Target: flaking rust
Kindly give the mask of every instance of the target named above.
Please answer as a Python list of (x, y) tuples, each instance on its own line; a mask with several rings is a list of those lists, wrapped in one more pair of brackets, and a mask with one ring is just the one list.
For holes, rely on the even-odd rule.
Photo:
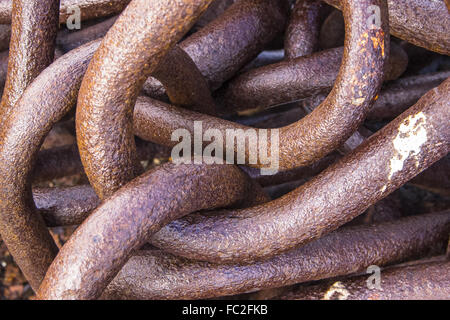
[[(39, 299), (202, 299), (260, 292), (249, 297), (275, 297), (281, 299), (415, 299), (448, 298), (450, 212), (444, 201), (425, 205), (434, 212), (417, 215), (401, 206), (397, 190), (407, 183), (445, 198), (449, 194), (450, 108), (450, 81), (448, 69), (431, 74), (427, 69), (445, 69), (444, 56), (449, 54), (448, 1), (340, 0), (225, 0), (62, 0), (22, 1), (0, 0), (0, 86), (4, 87), (0, 110), (0, 235)], [(53, 126), (67, 126), (78, 143), (40, 150)], [(242, 147), (218, 138), (232, 131), (264, 133), (272, 138), (254, 149), (249, 138)], [(429, 66), (418, 73), (407, 64), (414, 49), (389, 34), (432, 51)], [(180, 162), (174, 147), (180, 143), (173, 136), (178, 130), (193, 137), (186, 148), (195, 152)], [(67, 242), (59, 249), (47, 228), (77, 225)], [(73, 6), (80, 8), (83, 30), (69, 32), (64, 29)], [(42, 188), (44, 182), (74, 174), (85, 184)], [(374, 267), (382, 271), (381, 286), (369, 291), (365, 272)], [(276, 158), (279, 170), (268, 176), (264, 170), (268, 159)], [(214, 142), (228, 151), (205, 157), (204, 152)], [(345, 34), (323, 32), (341, 24), (340, 9), (343, 13)], [(185, 313), (216, 313), (213, 309), (188, 308)]]

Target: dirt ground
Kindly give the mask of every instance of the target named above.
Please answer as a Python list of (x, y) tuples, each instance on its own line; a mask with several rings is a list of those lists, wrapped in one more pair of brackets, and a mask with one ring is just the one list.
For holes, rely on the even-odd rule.
[[(0, 300), (24, 300), (33, 299), (34, 295), (33, 291), (7, 249), (6, 246), (0, 237)], [(67, 228), (54, 228), (51, 232), (56, 244), (60, 247), (66, 242), (73, 231), (73, 227), (69, 227)]]

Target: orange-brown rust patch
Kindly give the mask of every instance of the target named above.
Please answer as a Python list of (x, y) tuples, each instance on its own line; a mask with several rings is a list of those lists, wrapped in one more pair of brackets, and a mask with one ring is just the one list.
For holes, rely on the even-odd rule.
[(375, 37), (371, 37), (373, 48), (376, 49), (379, 47), (380, 47), (382, 54), (383, 59), (385, 56), (385, 50), (384, 35), (385, 35), (383, 30), (378, 30), (376, 33)]

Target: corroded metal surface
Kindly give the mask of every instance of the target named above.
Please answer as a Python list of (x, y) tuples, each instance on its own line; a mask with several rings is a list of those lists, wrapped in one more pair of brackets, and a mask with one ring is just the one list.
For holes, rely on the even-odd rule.
[[(36, 130), (42, 129), (41, 124), (36, 118), (40, 118), (41, 104), (33, 104), (38, 98), (33, 90), (33, 86), (28, 87), (28, 95), (21, 96), (27, 87), (53, 59), (58, 20), (58, 12), (59, 0), (47, 0), (45, 1), (14, 1), (12, 28), (12, 36), (5, 89), (0, 106), (0, 176), (2, 186), (0, 190), (0, 234), (12, 254), (33, 288), (37, 288), (55, 254), (57, 249), (41, 218), (34, 214), (29, 183), (27, 176), (32, 167), (32, 155), (26, 153), (30, 145), (38, 148), (39, 135), (36, 140), (28, 139), (27, 135), (34, 135)], [(35, 32), (34, 28), (44, 27), (42, 32)]]
[[(43, 71), (27, 89), (11, 111), (8, 121), (4, 123), (0, 135), (0, 179), (2, 187), (0, 191), (0, 209), (2, 216), (0, 223), (1, 236), (32, 286), (36, 289), (43, 278), (48, 267), (56, 255), (57, 249), (40, 216), (36, 214), (35, 207), (31, 195), (30, 179), (35, 159), (44, 138), (54, 124), (73, 107), (81, 80), (79, 77), (70, 77), (72, 73), (79, 73), (83, 74), (91, 57), (98, 45), (96, 42), (87, 45), (87, 50), (75, 50), (59, 59), (49, 67)], [(48, 96), (48, 92), (55, 93)]]
[[(307, 97), (330, 91), (338, 75), (344, 49), (342, 47), (319, 52), (306, 57), (302, 57), (281, 62), (252, 70), (234, 79), (224, 89), (222, 102), (227, 112), (239, 111), (259, 107), (268, 107), (298, 100)], [(407, 54), (398, 46), (392, 45), (390, 57), (386, 71), (385, 80), (392, 80), (398, 78), (406, 69), (408, 62)]]
[(76, 231), (61, 250), (49, 269), (38, 291), (38, 299), (96, 299), (136, 249), (143, 245), (150, 236), (171, 221), (196, 211), (228, 206), (250, 196), (252, 184), (245, 174), (233, 165), (176, 165), (169, 163), (148, 172), (126, 185), (95, 210)]
[(368, 288), (367, 282), (368, 276), (351, 277), (346, 279), (336, 279), (331, 282), (329, 281), (323, 284), (300, 288), (286, 295), (277, 297), (277, 299), (302, 300), (413, 300), (448, 300), (450, 293), (450, 280), (448, 276), (448, 271), (450, 267), (450, 261), (446, 261), (439, 259), (442, 261), (423, 262), (418, 260), (416, 264), (400, 267), (392, 267), (381, 271), (381, 276), (380, 287)]
[(214, 0), (212, 3), (205, 12), (198, 20), (193, 28), (195, 32), (199, 29), (204, 27), (211, 22), (216, 19), (225, 12), (228, 7), (233, 4), (236, 0)]
[(433, 73), (417, 76), (399, 79), (386, 85), (381, 92), (378, 100), (376, 101), (372, 110), (368, 115), (368, 119), (391, 119), (396, 117), (419, 100), (425, 93), (439, 85), (445, 80), (450, 77), (450, 71), (442, 71), (444, 72)]
[(75, 187), (57, 188), (38, 188), (33, 190), (33, 198), (38, 212), (42, 215), (47, 226), (50, 227), (76, 225), (81, 224), (94, 209), (100, 204), (100, 200), (96, 195), (93, 189), (89, 186), (73, 186)]
[(310, 54), (318, 50), (318, 44), (320, 28), (328, 10), (324, 2), (317, 0), (300, 0), (296, 2), (290, 16), (290, 20), (285, 32), (284, 48), (286, 52), (286, 58), (291, 59)]
[[(426, 93), (440, 84), (450, 76), (450, 71), (441, 71), (443, 72), (430, 73), (422, 75), (401, 78), (384, 84), (380, 93), (371, 110), (367, 116), (368, 120), (381, 120), (392, 119), (396, 117), (413, 105)], [(326, 99), (326, 94), (321, 94), (309, 97), (299, 101), (299, 105), (305, 108), (313, 109)], [(269, 117), (266, 119), (269, 121)]]
[[(348, 139), (361, 123), (376, 99), (377, 94), (381, 86), (385, 65), (389, 53), (388, 27), (385, 23), (387, 10), (385, 1), (345, 1), (345, 7), (347, 20), (348, 36), (340, 70), (332, 91), (325, 101), (308, 116), (293, 124), (280, 129), (280, 141), (284, 141), (279, 150), (279, 167), (283, 170), (309, 164), (321, 158), (335, 149)], [(161, 144), (171, 146), (175, 145), (171, 138), (171, 133), (176, 129), (183, 127), (192, 133), (193, 121), (203, 120), (207, 127), (216, 128), (225, 132), (226, 128), (246, 129), (246, 126), (239, 126), (222, 120), (188, 112), (183, 110), (175, 110), (171, 107), (155, 102), (151, 108), (143, 108), (142, 116), (135, 117), (135, 126), (136, 134), (142, 138)], [(366, 10), (368, 5), (380, 5), (382, 16), (380, 28), (374, 29), (367, 24), (368, 14)], [(249, 151), (247, 147), (245, 151), (247, 165), (249, 156)], [(334, 124), (333, 130), (330, 130), (329, 124)], [(250, 166), (263, 166), (259, 163)]]
[[(0, 53), (0, 88), (6, 82), (0, 113), (0, 231), (2, 239), (40, 299), (171, 299), (209, 298), (258, 291), (249, 298), (335, 297), (332, 291), (347, 292), (350, 298), (427, 298), (448, 295), (448, 285), (436, 272), (449, 267), (440, 259), (421, 260), (420, 264), (404, 262), (444, 253), (449, 241), (448, 183), (450, 139), (450, 82), (447, 58), (437, 52), (448, 54), (448, 15), (443, 1), (333, 0), (323, 2), (312, 0), (76, 0), (0, 1), (0, 24), (0, 37), (0, 49), (7, 49), (11, 29), (11, 49)], [(388, 291), (366, 293), (361, 278), (338, 278), (339, 283), (323, 287), (275, 287), (358, 274), (371, 264), (388, 265), (398, 263), (397, 269), (384, 269)], [(267, 160), (251, 139), (251, 134), (271, 136), (270, 141), (257, 141), (258, 147), (268, 147), (275, 174), (266, 176)], [(64, 26), (74, 4), (81, 9), (82, 30), (73, 32)], [(62, 226), (80, 225), (67, 242), (55, 238), (61, 248), (60, 253), (51, 235)], [(207, 156), (211, 133), (204, 130), (214, 129), (215, 147), (226, 149), (226, 164), (216, 148), (215, 160)], [(184, 165), (178, 162), (180, 128), (195, 156), (191, 157), (183, 147)], [(414, 286), (398, 270), (417, 278), (427, 290)], [(391, 47), (389, 33), (435, 52), (430, 52), (398, 39)], [(409, 202), (412, 196), (423, 199), (419, 209)], [(401, 292), (392, 287), (398, 281), (408, 289)], [(402, 218), (422, 211), (431, 214)], [(229, 134), (238, 135), (228, 146)], [(342, 9), (342, 14), (324, 2)], [(337, 33), (326, 31), (335, 25)], [(57, 35), (58, 13), (61, 30)], [(425, 264), (431, 273), (422, 272)]]
[[(39, 151), (37, 156), (32, 175), (33, 182), (38, 182), (47, 181), (81, 173), (84, 171), (76, 144), (72, 144)], [(136, 144), (137, 150), (137, 156), (139, 161), (151, 160), (156, 157), (161, 157), (170, 158), (170, 149), (163, 146), (150, 143), (139, 139)]]
[(56, 42), (59, 47), (66, 52), (76, 48), (84, 44), (97, 39), (103, 37), (115, 22), (118, 17), (114, 16), (106, 20), (91, 26), (84, 28), (81, 24), (82, 30), (75, 32), (63, 32), (61, 31), (58, 35)]
[[(450, 15), (449, 11), (447, 10), (443, 1), (423, 0), (388, 0), (390, 31), (394, 36), (430, 50), (438, 52), (443, 54), (450, 55), (450, 25), (448, 22)], [(325, 2), (337, 7), (341, 7), (340, 0), (325, 0)]]
[(332, 12), (325, 20), (321, 28), (319, 39), (319, 44), (322, 49), (328, 49), (338, 47), (343, 45), (345, 36), (345, 26), (343, 17), (341, 12), (337, 10)]
[(7, 49), (9, 46), (10, 39), (11, 33), (11, 26), (9, 25), (0, 25), (0, 51)]
[[(6, 79), (5, 87), (0, 105), (0, 128), (2, 122), (6, 120), (18, 99), (19, 99), (27, 87), (39, 74), (44, 69), (53, 61), (55, 49), (55, 42), (58, 24), (58, 16), (59, 0), (27, 1), (25, 0), (13, 1), (12, 28), (11, 33), (10, 52), (8, 62), (8, 71)], [(36, 29), (41, 29), (41, 32), (36, 32)]]
[(175, 105), (187, 108), (210, 115), (216, 115), (216, 111), (215, 102), (212, 97), (208, 84), (198, 68), (189, 55), (177, 45), (173, 49), (168, 52), (152, 74), (155, 77), (165, 86), (166, 92), (171, 102)]
[(8, 66), (8, 61), (9, 51), (2, 51), (4, 52), (0, 52), (0, 90), (3, 91), (4, 84), (5, 84)]
[[(201, 13), (205, 10), (212, 0), (184, 1), (152, 1), (134, 0), (125, 10), (105, 37), (93, 58), (85, 75), (79, 93), (76, 119), (77, 129), (77, 140), (83, 165), (90, 182), (101, 199), (110, 195), (120, 187), (143, 171), (137, 161), (132, 126), (132, 112), (138, 93), (147, 77), (157, 66), (164, 56), (189, 29)], [(111, 126), (111, 119), (115, 119), (114, 126)]]
[[(224, 82), (232, 77), (242, 67), (253, 59), (263, 49), (282, 31), (287, 19), (288, 12), (287, 3), (283, 0), (268, 1), (264, 0), (239, 0), (229, 7), (224, 13), (197, 32), (180, 43), (180, 48), (184, 50), (190, 57), (204, 77), (212, 91), (216, 90)], [(145, 83), (143, 89), (151, 97), (161, 99), (164, 95), (164, 89), (161, 83), (151, 76)]]
[[(70, 15), (74, 13), (70, 8), (76, 7), (80, 8), (81, 18), (83, 20), (92, 19), (110, 15), (121, 12), (131, 0), (61, 0), (59, 21), (61, 23), (65, 23)], [(11, 23), (11, 18), (13, 7), (13, 0), (0, 0), (0, 23), (5, 24)], [(32, 2), (31, 0), (26, 2)]]
[(410, 181), (412, 184), (428, 189), (437, 193), (441, 193), (446, 195), (450, 195), (450, 154), (445, 157), (437, 162), (428, 169)]
[[(215, 90), (226, 80), (232, 77), (242, 66), (253, 58), (279, 33), (283, 30), (288, 12), (287, 1), (281, 0), (268, 1), (264, 0), (255, 0), (251, 1), (241, 0), (231, 5), (220, 17), (181, 43), (181, 47), (192, 59), (206, 79), (211, 89)], [(216, 43), (223, 44), (218, 47)]]
[[(8, 66), (9, 50), (5, 50), (7, 51), (0, 52), (0, 92), (2, 92), (5, 84), (8, 70)], [(59, 58), (62, 54), (61, 50), (56, 49), (54, 55), (55, 59)]]
[(359, 147), (316, 177), (292, 192), (267, 204), (244, 210), (231, 212), (227, 215), (240, 218), (231, 219), (226, 216), (210, 217), (192, 216), (173, 223), (164, 228), (153, 237), (152, 243), (172, 253), (194, 259), (215, 262), (228, 262), (247, 261), (271, 256), (319, 237), (333, 230), (362, 213), (368, 206), (383, 198), (441, 158), (450, 151), (450, 129), (448, 125), (450, 117), (450, 79), (447, 79), (443, 84), (427, 93), (419, 102), (367, 140)]
[(252, 264), (222, 265), (191, 261), (173, 256), (162, 251), (141, 251), (131, 258), (108, 287), (102, 297), (110, 299), (201, 299), (241, 293), (250, 291), (333, 277), (364, 270), (371, 265), (384, 265), (416, 258), (425, 254), (443, 254), (450, 228), (450, 212), (443, 213), (406, 218), (393, 222), (375, 224), (368, 226), (348, 227), (334, 232), (304, 246), (287, 252), (268, 260)]

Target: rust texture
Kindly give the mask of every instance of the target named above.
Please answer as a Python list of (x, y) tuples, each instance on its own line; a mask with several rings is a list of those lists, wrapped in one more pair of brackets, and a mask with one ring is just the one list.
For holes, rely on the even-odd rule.
[(378, 100), (376, 101), (372, 110), (368, 115), (368, 119), (390, 119), (394, 118), (403, 112), (408, 108), (414, 104), (427, 92), (440, 84), (450, 76), (450, 71), (441, 71), (443, 72), (431, 73), (423, 75), (404, 78), (388, 83), (383, 87)]
[[(81, 186), (57, 188), (35, 188), (33, 191), (33, 198), (39, 212), (43, 217), (48, 227), (54, 227), (78, 225), (82, 223), (92, 212), (96, 208), (99, 203), (99, 198), (90, 186), (85, 185)], [(263, 192), (258, 183), (252, 180), (251, 186), (253, 193), (243, 193), (244, 198), (237, 207), (246, 207), (266, 202), (271, 199)]]
[(232, 5), (237, 0), (214, 0), (212, 3), (205, 12), (198, 20), (193, 28), (195, 32), (204, 27), (224, 13), (228, 7)]
[[(379, 95), (367, 117), (370, 120), (388, 120), (396, 117), (413, 105), (426, 93), (433, 88), (439, 85), (450, 76), (450, 71), (441, 71), (443, 72), (430, 73), (422, 75), (401, 78), (384, 84)], [(308, 97), (298, 102), (299, 106), (309, 109), (313, 109), (326, 99), (326, 94), (320, 94)], [(286, 112), (286, 118), (293, 115), (295, 119), (299, 119), (298, 111), (293, 110)], [(266, 121), (275, 121), (276, 115), (266, 117)], [(292, 119), (288, 124), (293, 123)]]
[(280, 171), (273, 175), (262, 175), (260, 170), (258, 169), (242, 166), (242, 169), (246, 172), (257, 182), (262, 186), (270, 186), (298, 180), (311, 178), (313, 177), (325, 169), (335, 161), (340, 158), (340, 153), (334, 152), (329, 155), (324, 157), (316, 162), (308, 166), (295, 168), (291, 170)]
[[(373, 104), (382, 82), (386, 60), (389, 52), (388, 27), (384, 24), (387, 10), (385, 2), (381, 1), (365, 2), (345, 1), (346, 18), (349, 36), (346, 40), (346, 46), (340, 71), (332, 91), (325, 101), (308, 116), (291, 125), (280, 128), (279, 139), (284, 143), (280, 145), (279, 156), (279, 167), (283, 170), (309, 164), (321, 158), (332, 151), (346, 141), (361, 123)], [(137, 103), (142, 114), (134, 117), (136, 134), (142, 138), (153, 142), (170, 146), (175, 145), (171, 138), (171, 133), (180, 127), (192, 132), (194, 120), (202, 120), (206, 127), (215, 128), (225, 132), (226, 128), (248, 128), (227, 121), (183, 110), (177, 110), (172, 107), (156, 101), (150, 102), (144, 108), (145, 100)], [(382, 16), (382, 26), (378, 29), (374, 29), (367, 23), (368, 15), (366, 11), (367, 5), (380, 5)], [(246, 164), (248, 163), (249, 151), (246, 147)], [(330, 130), (329, 124), (334, 124), (334, 129)], [(262, 166), (258, 163), (249, 166)]]
[(285, 53), (287, 59), (291, 59), (311, 54), (318, 50), (318, 46), (319, 34), (322, 23), (326, 15), (328, 8), (323, 1), (317, 0), (298, 0), (291, 12), (289, 23), (286, 29), (284, 45)]
[(3, 90), (6, 79), (7, 72), (8, 66), (8, 61), (9, 51), (2, 51), (4, 52), (0, 52), (0, 92), (4, 91)]
[[(448, 21), (450, 15), (443, 1), (419, 0), (388, 0), (390, 30), (392, 35), (421, 47), (443, 54), (450, 55), (450, 25)], [(339, 8), (341, 7), (340, 0), (324, 0), (329, 4)]]
[(203, 262), (196, 262), (173, 256), (158, 250), (137, 252), (126, 264), (104, 292), (103, 298), (112, 299), (201, 299), (235, 294), (338, 276), (365, 270), (370, 265), (386, 265), (431, 254), (442, 254), (445, 250), (450, 229), (450, 216), (448, 212), (405, 218), (394, 222), (380, 223), (367, 226), (347, 227), (334, 232), (297, 249), (291, 250), (268, 260), (249, 264), (220, 265)]
[(71, 73), (83, 74), (87, 67), (90, 58), (99, 44), (94, 42), (87, 45), (87, 50), (74, 50), (59, 59), (49, 67), (44, 70), (26, 90), (13, 109), (8, 119), (3, 125), (0, 135), (0, 182), (2, 186), (0, 190), (0, 210), (2, 214), (0, 222), (0, 232), (5, 243), (34, 289), (37, 289), (45, 274), (48, 267), (57, 253), (57, 249), (41, 217), (37, 214), (31, 193), (31, 176), (36, 156), (45, 137), (53, 125), (73, 107), (81, 80), (80, 77), (70, 78)]
[(276, 63), (281, 61), (285, 58), (285, 54), (284, 49), (279, 49), (275, 50), (266, 50), (262, 52), (254, 59), (249, 63), (244, 66), (241, 70), (239, 70), (238, 74), (241, 74), (255, 68), (261, 67), (270, 64)]
[(216, 107), (206, 80), (188, 54), (177, 45), (173, 49), (168, 52), (152, 74), (165, 86), (166, 92), (171, 102), (175, 105), (191, 109), (192, 110), (212, 115), (216, 115)]
[[(8, 67), (5, 89), (0, 106), (0, 177), (2, 184), (0, 195), (0, 212), (2, 213), (0, 221), (0, 234), (12, 254), (33, 288), (37, 288), (44, 275), (46, 270), (56, 253), (57, 249), (41, 218), (33, 214), (33, 207), (28, 184), (27, 176), (32, 166), (31, 159), (21, 147), (35, 142), (27, 140), (26, 134), (33, 133), (33, 122), (40, 129), (40, 123), (36, 120), (40, 114), (42, 105), (34, 105), (34, 110), (22, 110), (32, 106), (36, 97), (30, 88), (30, 94), (22, 96), (27, 87), (54, 58), (54, 46), (57, 30), (59, 1), (53, 0), (44, 1), (14, 1), (13, 11), (12, 34)], [(40, 32), (35, 32), (35, 28), (45, 28)], [(29, 126), (25, 117), (31, 122)]]
[(345, 36), (345, 26), (343, 17), (341, 12), (337, 10), (332, 12), (325, 20), (321, 27), (319, 39), (319, 44), (322, 49), (328, 49), (338, 47), (343, 45)]
[(59, 47), (66, 52), (76, 48), (84, 44), (97, 39), (103, 37), (115, 22), (118, 17), (115, 16), (94, 25), (83, 28), (83, 25), (81, 25), (82, 29), (76, 32), (66, 32), (60, 31), (57, 38), (56, 42)]
[(9, 44), (11, 35), (11, 26), (9, 25), (0, 25), (0, 51), (4, 50), (9, 48)]
[[(450, 124), (449, 17), (444, 1), (418, 0), (79, 0), (0, 0), (0, 227), (1, 255), (9, 256), (7, 272), (21, 269), (23, 289), (3, 289), (4, 262), (0, 269), (0, 296), (36, 294), (36, 299), (191, 299), (226, 298), (267, 299), (415, 299), (448, 298), (450, 203)], [(368, 266), (381, 266), (381, 289), (367, 291)], [(72, 30), (67, 24), (74, 7), (81, 9), (82, 30)]]
[[(9, 50), (5, 50), (7, 51), (0, 52), (0, 92), (2, 91), (5, 84), (8, 71), (8, 66)], [(63, 55), (62, 51), (58, 49), (55, 49), (54, 56), (55, 60), (56, 59)]]
[(450, 261), (450, 237), (448, 243), (448, 244), (446, 252), (446, 259)]
[(367, 280), (370, 275), (361, 276), (342, 279), (336, 279), (323, 284), (298, 288), (292, 292), (283, 296), (276, 297), (276, 299), (303, 300), (448, 300), (450, 293), (450, 281), (448, 275), (448, 271), (450, 267), (450, 261), (445, 260), (427, 262), (417, 261), (416, 264), (399, 267), (393, 267), (382, 270), (380, 288), (368, 288)]
[(37, 155), (33, 170), (32, 177), (33, 182), (49, 181), (50, 180), (83, 172), (83, 169), (77, 146), (74, 144), (70, 145), (66, 145), (40, 151)]
[[(239, 0), (229, 7), (223, 15), (181, 43), (181, 47), (192, 59), (207, 81), (211, 89), (215, 90), (226, 80), (230, 78), (243, 66), (257, 55), (278, 33), (282, 31), (286, 22), (288, 12), (287, 1), (283, 0), (268, 1), (264, 0), (255, 0), (251, 1)], [(221, 47), (216, 45), (221, 42)]]
[[(193, 62), (184, 62), (190, 64), (195, 63), (210, 85), (216, 88), (233, 75), (246, 63), (256, 56), (258, 52), (282, 30), (287, 16), (286, 4), (283, 0), (271, 1), (253, 1), (241, 0), (227, 10), (224, 14), (184, 41), (179, 44), (191, 58)], [(111, 19), (103, 23), (89, 27), (78, 32), (60, 36), (58, 42), (66, 51), (78, 45), (93, 39), (103, 36), (113, 21)], [(164, 99), (166, 93), (162, 84), (151, 76), (144, 84), (144, 91), (149, 95), (156, 98)], [(204, 109), (211, 110), (211, 99), (205, 97), (207, 102), (199, 101), (204, 105)], [(219, 52), (216, 47), (213, 51), (209, 45), (221, 43)], [(173, 78), (161, 72), (163, 76), (173, 82)], [(187, 60), (178, 49), (177, 55)], [(176, 61), (180, 69), (186, 65)], [(174, 71), (166, 67), (164, 71)], [(196, 82), (189, 82), (190, 86)], [(167, 63), (169, 67), (174, 65)]]
[[(81, 20), (87, 20), (106, 16), (121, 12), (131, 0), (61, 0), (60, 9), (60, 14), (59, 19), (60, 23), (66, 23), (68, 18), (73, 12), (70, 8), (76, 7), (80, 8)], [(0, 24), (6, 24), (11, 23), (13, 6), (13, 0), (0, 0)], [(31, 0), (26, 2), (32, 2)]]
[[(153, 237), (152, 243), (165, 250), (188, 258), (213, 262), (226, 262), (249, 261), (274, 255), (317, 238), (333, 230), (356, 217), (372, 204), (383, 198), (441, 158), (450, 151), (450, 131), (448, 124), (450, 117), (449, 99), (450, 78), (442, 84), (430, 91), (413, 106), (404, 113), (368, 139), (355, 150), (328, 168), (316, 177), (292, 192), (267, 204), (248, 209), (233, 211), (225, 216), (210, 217), (192, 216), (170, 224)], [(416, 151), (403, 154), (397, 144), (404, 143), (403, 139), (419, 139)], [(402, 168), (396, 166), (396, 161), (391, 159), (402, 159)], [(418, 131), (423, 137), (418, 137)]]
[[(308, 166), (296, 168), (284, 171), (280, 171), (273, 175), (261, 175), (260, 170), (244, 166), (241, 168), (262, 186), (271, 186), (301, 180), (309, 179), (321, 172), (331, 164), (342, 157), (341, 153), (335, 152)], [(450, 76), (449, 72), (445, 72), (438, 74), (430, 74), (430, 76), (424, 76), (405, 78), (391, 84), (386, 91), (386, 98), (381, 91), (380, 98), (376, 101), (381, 101), (385, 100), (386, 104), (390, 102), (405, 100), (405, 108), (411, 104), (411, 100), (415, 100), (415, 94), (424, 90), (433, 83), (438, 85), (442, 80), (442, 75)], [(450, 164), (449, 157), (446, 156), (409, 182), (413, 184), (437, 193), (449, 194), (450, 186)], [(279, 113), (265, 117), (261, 120), (251, 123), (256, 126), (261, 123), (275, 126), (292, 123), (293, 119), (301, 117), (297, 108), (285, 112), (285, 114), (281, 113), (281, 119)], [(382, 112), (384, 118), (388, 117), (393, 118), (399, 114), (398, 110), (391, 110), (394, 106), (389, 109), (388, 105), (375, 103), (374, 108), (375, 112), (378, 106), (383, 111), (375, 113), (378, 115)], [(406, 97), (402, 90), (396, 90), (409, 83), (414, 84), (417, 79), (421, 85), (418, 87), (405, 87), (406, 92), (413, 93), (413, 97)], [(357, 141), (359, 145), (363, 141)], [(426, 82), (422, 84), (422, 79)]]
[(252, 183), (243, 172), (234, 166), (228, 165), (176, 165), (169, 163), (146, 173), (126, 185), (95, 210), (76, 231), (62, 249), (50, 267), (38, 293), (39, 299), (94, 299), (98, 297), (136, 249), (143, 245), (149, 237), (171, 221), (192, 212), (226, 206), (250, 196)]
[[(149, 1), (137, 0), (130, 3), (105, 37), (95, 54), (83, 79), (78, 99), (76, 120), (78, 145), (84, 168), (91, 184), (101, 199), (110, 195), (121, 186), (143, 171), (137, 161), (132, 126), (133, 107), (140, 89), (149, 74), (154, 71), (164, 56), (189, 29), (198, 17), (212, 1)], [(115, 119), (114, 126), (111, 126), (111, 119)]]
[[(85, 27), (84, 24), (81, 24), (81, 30), (77, 31), (70, 32), (66, 30), (59, 31), (57, 36), (56, 43), (65, 53), (80, 46), (84, 44), (97, 39), (104, 36), (109, 29), (113, 24), (117, 18), (114, 16), (104, 21), (97, 23), (93, 25), (89, 25)], [(9, 48), (10, 25), (0, 25), (0, 51)]]
[[(32, 175), (33, 182), (39, 182), (51, 180), (81, 173), (84, 172), (77, 146), (73, 144), (53, 148), (40, 151), (37, 156)], [(142, 161), (151, 160), (155, 157), (163, 157), (168, 158), (170, 155), (170, 149), (163, 146), (153, 144), (139, 139), (136, 143), (138, 160)]]
[[(13, 2), (12, 26), (11, 33), (10, 52), (8, 62), (8, 71), (6, 79), (5, 88), (0, 105), (0, 125), (8, 117), (16, 102), (21, 96), (26, 88), (42, 70), (46, 68), (54, 60), (55, 45), (58, 23), (58, 16), (59, 0), (29, 1), (23, 0)], [(36, 30), (43, 30), (37, 33)]]
[(47, 226), (50, 227), (77, 225), (81, 224), (87, 217), (100, 203), (100, 201), (93, 190), (90, 186), (73, 186), (75, 187), (55, 188), (37, 188), (33, 190), (33, 199), (39, 214), (41, 214)]
[[(232, 77), (238, 70), (257, 56), (259, 52), (263, 49), (282, 31), (288, 17), (287, 2), (283, 0), (268, 1), (264, 0), (238, 0), (216, 19), (194, 34), (183, 41), (179, 45), (191, 58), (207, 82), (210, 90), (214, 91), (224, 82)], [(160, 99), (165, 96), (164, 88), (161, 83), (151, 76), (144, 84), (144, 92), (151, 97)]]
[(410, 181), (412, 184), (420, 186), (435, 192), (450, 195), (450, 156), (448, 155), (437, 162), (432, 166), (428, 169)]
[[(342, 47), (324, 51), (308, 56), (281, 62), (252, 70), (236, 78), (223, 90), (223, 103), (227, 112), (238, 111), (259, 107), (268, 107), (294, 101), (321, 93), (330, 91), (338, 75), (344, 49)], [(404, 71), (408, 63), (408, 58), (404, 50), (398, 46), (392, 45), (391, 54), (384, 80), (392, 80), (398, 78)]]

